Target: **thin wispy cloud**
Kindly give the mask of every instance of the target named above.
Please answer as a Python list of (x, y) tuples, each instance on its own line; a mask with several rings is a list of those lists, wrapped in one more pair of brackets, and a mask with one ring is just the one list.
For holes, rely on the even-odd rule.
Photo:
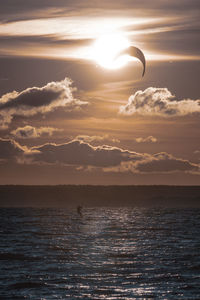
[[(61, 1), (57, 2), (49, 1), (25, 1), (21, 0), (16, 2), (5, 1), (1, 5), (0, 22), (0, 35), (2, 42), (0, 54), (52, 57), (83, 59), (90, 58), (88, 47), (90, 48), (90, 43), (84, 41), (94, 40), (100, 36), (109, 32), (114, 32), (118, 31), (122, 32), (129, 37), (131, 42), (141, 45), (146, 54), (147, 59), (164, 59), (168, 58), (183, 59), (199, 59), (199, 54), (196, 50), (197, 48), (199, 29), (199, 13), (200, 9), (198, 1), (192, 0), (184, 0), (171, 3), (164, 1), (155, 1), (149, 5), (148, 1), (118, 1), (114, 4), (106, 1), (97, 2), (85, 1)], [(185, 42), (186, 39), (190, 41), (186, 46)], [(79, 42), (83, 39), (83, 43)]]
[(152, 15), (152, 11), (156, 16), (161, 15), (167, 12), (169, 14), (181, 14), (185, 12), (196, 12), (199, 8), (199, 4), (198, 0), (189, 0), (165, 1), (156, 0), (152, 2), (144, 0), (135, 0), (131, 1), (127, 0), (119, 0), (113, 3), (114, 2), (104, 0), (100, 1), (89, 1), (87, 0), (83, 2), (79, 0), (60, 0), (56, 2), (52, 0), (48, 0), (48, 2), (44, 0), (36, 1), (38, 0), (20, 0), (16, 1), (13, 0), (9, 1), (2, 1), (1, 6), (1, 12), (0, 17), (1, 21), (10, 21), (22, 19), (40, 18), (44, 17), (44, 10), (48, 17), (59, 17), (68, 15), (77, 17), (82, 15), (95, 16), (101, 15), (104, 13), (109, 16), (114, 15), (120, 15), (122, 9), (125, 15), (132, 15), (132, 11), (134, 10), (135, 16), (139, 16)]

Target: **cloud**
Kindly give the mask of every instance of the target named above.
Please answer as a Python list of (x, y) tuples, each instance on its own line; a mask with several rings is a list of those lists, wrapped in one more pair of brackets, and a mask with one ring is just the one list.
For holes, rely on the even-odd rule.
[(12, 140), (0, 139), (0, 161), (2, 162), (10, 160), (14, 161), (19, 164), (23, 164), (56, 165), (68, 167), (72, 167), (77, 170), (94, 170), (98, 169), (104, 172), (118, 172), (123, 173), (125, 172), (138, 174), (139, 173), (165, 173), (180, 172), (200, 174), (200, 165), (180, 158), (177, 158), (170, 154), (163, 152), (155, 154), (139, 153), (132, 151), (122, 149), (118, 147), (114, 147), (105, 145), (101, 146), (93, 146), (83, 141), (73, 140), (67, 143), (57, 144), (48, 143), (43, 145), (30, 148), (24, 147)]
[(152, 116), (172, 117), (175, 116), (183, 116), (190, 115), (196, 113), (200, 113), (200, 100), (194, 100), (188, 99), (177, 101), (179, 100), (173, 100), (174, 96), (167, 88), (158, 88), (150, 87), (143, 91), (139, 90), (133, 95), (131, 95), (126, 105), (120, 107), (119, 113), (123, 115), (129, 116), (137, 114), (137, 115)]
[(84, 142), (76, 140), (73, 140), (67, 143), (58, 145), (49, 143), (38, 147), (34, 147), (31, 149), (35, 152), (33, 155), (33, 161), (36, 162), (48, 163), (53, 164), (57, 163), (65, 165), (87, 166), (100, 167), (115, 166), (119, 165), (123, 161), (128, 161), (135, 160), (133, 161), (141, 160), (145, 155), (115, 147), (105, 145), (96, 147)]
[(174, 156), (165, 152), (162, 152), (151, 156), (151, 158), (146, 161), (142, 162), (142, 161), (138, 164), (137, 165), (137, 170), (140, 172), (146, 172), (144, 173), (150, 172), (165, 173), (177, 171), (181, 171), (185, 172), (190, 171), (198, 171), (200, 170), (198, 165), (192, 163), (187, 160), (182, 159), (174, 157)]
[[(143, 47), (151, 52), (163, 51), (164, 56), (167, 52), (178, 56), (199, 57), (199, 44), (198, 40), (199, 32), (199, 0), (187, 0), (165, 1), (153, 0), (155, 1), (138, 0), (120, 0), (116, 2), (110, 1), (95, 1), (67, 0), (61, 0), (57, 1), (49, 0), (20, 0), (16, 1), (12, 0), (1, 1), (0, 22), (0, 30), (2, 38), (1, 53), (6, 54), (20, 55), (27, 54), (31, 56), (43, 55), (48, 56), (61, 57), (66, 58), (66, 50), (68, 53), (68, 47), (61, 51), (60, 46), (65, 42), (66, 36), (69, 40), (68, 45), (74, 45), (73, 40), (85, 38), (86, 39), (97, 38), (98, 35), (110, 31), (120, 30), (124, 32), (129, 30), (129, 36), (133, 42), (140, 45), (142, 43)], [(55, 43), (56, 38), (51, 34), (56, 34), (59, 42)], [(20, 40), (15, 39), (14, 35), (18, 35)], [(131, 17), (134, 9), (134, 19)], [(54, 47), (54, 52), (48, 46)], [(96, 29), (97, 22), (100, 26)], [(77, 47), (81, 44), (78, 42)], [(123, 10), (123, 17), (121, 13)]]
[(106, 134), (102, 136), (96, 136), (80, 135), (76, 136), (75, 139), (76, 140), (82, 141), (88, 143), (100, 143), (105, 142), (120, 143), (120, 140), (116, 138), (112, 138), (107, 134)]
[(187, 0), (165, 1), (155, 0), (151, 2), (144, 0), (136, 0), (132, 1), (128, 0), (119, 0), (116, 2), (108, 1), (104, 0), (100, 1), (90, 1), (86, 0), (84, 3), (80, 0), (60, 0), (56, 2), (56, 4), (54, 0), (28, 0), (18, 0), (17, 2), (14, 0), (8, 0), (6, 1), (2, 1), (1, 5), (0, 20), (3, 22), (24, 19), (51, 17), (71, 15), (79, 16), (84, 15), (90, 15), (93, 13), (95, 16), (99, 13), (106, 15), (106, 14), (113, 15), (113, 14), (121, 16), (122, 9), (126, 14), (128, 10), (134, 9), (134, 13), (138, 15), (140, 11), (141, 16), (148, 14), (152, 15), (152, 10), (155, 15), (159, 14), (163, 17), (162, 13), (166, 15), (166, 11), (168, 12), (167, 14), (174, 14), (183, 12), (188, 13), (192, 11), (199, 11), (199, 4), (198, 0)]
[(200, 174), (200, 166), (199, 164), (191, 163), (190, 161), (179, 158), (177, 158), (172, 155), (165, 152), (161, 152), (153, 155), (149, 155), (145, 157), (141, 160), (135, 162), (133, 161), (126, 162), (122, 162), (119, 166), (110, 168), (105, 168), (105, 171), (122, 172), (128, 172), (145, 174), (150, 173), (161, 173), (159, 174), (178, 172), (193, 173)]
[[(43, 52), (45, 47), (47, 49), (46, 54), (50, 48), (53, 53), (56, 49), (58, 53), (62, 48), (63, 49), (62, 53), (66, 52), (74, 53), (74, 49), (77, 48), (86, 47), (90, 46), (93, 41), (93, 39), (86, 38), (82, 38), (72, 39), (71, 36), (66, 37), (54, 34), (46, 34), (40, 35), (39, 33), (34, 35), (16, 35), (14, 33), (6, 35), (0, 35), (1, 53), (8, 51), (20, 55), (24, 54), (24, 49), (32, 49), (32, 53), (35, 55), (38, 51)], [(23, 24), (21, 28), (24, 28)], [(54, 51), (51, 49), (54, 48)], [(21, 49), (21, 54), (20, 52)]]
[(19, 138), (25, 139), (28, 138), (37, 138), (43, 135), (45, 135), (52, 136), (54, 132), (62, 131), (61, 129), (49, 127), (44, 127), (36, 128), (32, 126), (27, 125), (27, 126), (17, 128), (17, 129), (12, 131), (11, 133), (14, 137)]
[(167, 173), (179, 171), (182, 172), (199, 172), (199, 165), (180, 158), (177, 158), (172, 155), (165, 152), (159, 153), (153, 155), (144, 153), (139, 153), (132, 151), (122, 149), (118, 147), (114, 147), (105, 145), (96, 147), (89, 144), (89, 143), (73, 140), (67, 143), (58, 145), (54, 144), (47, 144), (37, 147), (33, 147), (32, 149), (34, 153), (32, 157), (32, 162), (52, 164), (71, 165), (84, 168), (90, 167), (94, 168), (97, 167), (107, 172), (121, 172), (144, 173)]
[(135, 141), (138, 143), (150, 143), (148, 142), (152, 143), (156, 143), (157, 142), (157, 138), (156, 138), (152, 136), (149, 136), (145, 138), (140, 137), (136, 138), (135, 137)]
[(4, 139), (0, 138), (0, 162), (4, 162), (8, 160), (15, 160), (19, 157), (25, 154), (27, 150), (27, 148), (22, 146), (18, 143), (15, 141), (11, 139)]
[(11, 123), (14, 116), (18, 116), (29, 117), (38, 114), (45, 114), (54, 110), (61, 107), (65, 107), (66, 110), (70, 111), (79, 110), (88, 103), (75, 99), (72, 94), (73, 90), (71, 86), (72, 82), (68, 77), (63, 80), (58, 82), (51, 82), (46, 85), (42, 87), (35, 87), (29, 88), (21, 92), (14, 91), (10, 93), (3, 95), (0, 99), (0, 128), (7, 128), (10, 122)]

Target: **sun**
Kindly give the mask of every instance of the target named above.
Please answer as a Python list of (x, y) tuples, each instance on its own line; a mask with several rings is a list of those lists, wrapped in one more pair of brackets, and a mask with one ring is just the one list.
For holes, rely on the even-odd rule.
[(108, 69), (115, 69), (119, 68), (123, 66), (127, 63), (128, 60), (126, 56), (119, 56), (118, 58), (118, 54), (124, 49), (129, 47), (130, 43), (126, 37), (121, 34), (117, 33), (113, 34), (107, 34), (102, 36), (96, 40), (92, 48), (92, 58), (101, 66)]

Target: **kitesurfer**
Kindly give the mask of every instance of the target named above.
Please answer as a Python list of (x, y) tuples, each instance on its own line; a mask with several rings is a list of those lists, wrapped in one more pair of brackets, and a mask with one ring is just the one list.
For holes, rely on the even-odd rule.
[(82, 206), (78, 205), (77, 208), (77, 212), (82, 218)]

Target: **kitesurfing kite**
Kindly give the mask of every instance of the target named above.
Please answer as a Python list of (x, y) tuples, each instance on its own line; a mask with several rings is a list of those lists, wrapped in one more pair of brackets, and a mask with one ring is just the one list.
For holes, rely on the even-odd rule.
[(121, 52), (120, 52), (118, 56), (124, 55), (128, 55), (132, 57), (134, 57), (140, 60), (143, 65), (143, 70), (142, 77), (144, 76), (146, 67), (146, 62), (145, 57), (143, 53), (139, 48), (132, 46), (131, 46), (126, 49), (125, 49)]

